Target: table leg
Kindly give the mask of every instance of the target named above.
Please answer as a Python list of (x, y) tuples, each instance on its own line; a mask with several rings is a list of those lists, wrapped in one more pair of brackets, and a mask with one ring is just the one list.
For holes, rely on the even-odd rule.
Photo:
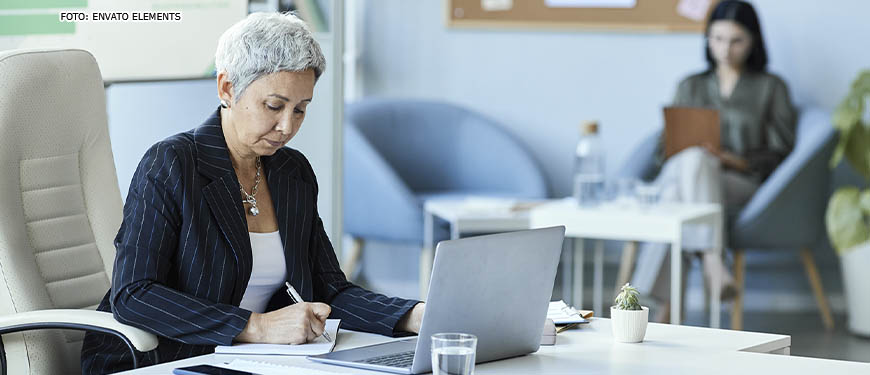
[(561, 262), (562, 272), (562, 299), (566, 301), (569, 305), (574, 305), (572, 300), (573, 294), (573, 268), (574, 266), (573, 261), (574, 257), (573, 246), (573, 239), (566, 237), (563, 249)]
[(624, 285), (629, 282), (633, 272), (634, 264), (636, 260), (638, 248), (638, 241), (629, 241), (624, 244), (622, 252), (617, 278), (614, 290), (613, 297), (617, 296)]
[(460, 235), (459, 226), (457, 222), (450, 222), (449, 225), (450, 225), (451, 235), (451, 240), (455, 240), (460, 238)]
[(594, 267), (594, 274), (593, 287), (594, 285), (593, 296), (594, 300), (593, 307), (593, 311), (598, 311), (603, 317), (603, 274), (604, 252), (604, 240), (595, 240)]
[(681, 299), (682, 283), (681, 277), (682, 275), (682, 263), (681, 240), (681, 229), (677, 231), (677, 236), (674, 240), (671, 247), (671, 281), (670, 324), (680, 325), (681, 320), (682, 303)]
[(573, 238), (574, 247), (573, 268), (574, 268), (573, 277), (573, 299), (572, 303), (575, 308), (579, 309), (583, 309), (583, 276), (584, 254), (584, 240), (581, 238)]
[(419, 285), (420, 299), (425, 300), (427, 296), (429, 283), (434, 260), (434, 215), (428, 212), (424, 212), (424, 237), (423, 246), (420, 258)]
[[(720, 320), (721, 300), (720, 295), (721, 291), (719, 287), (722, 277), (721, 270), (718, 269), (712, 276), (712, 282), (713, 286), (710, 287), (710, 296), (711, 300), (710, 323), (711, 328), (720, 328)], [(712, 222), (713, 232), (713, 251), (715, 256), (722, 257), (723, 247), (723, 221), (721, 212), (714, 215)]]

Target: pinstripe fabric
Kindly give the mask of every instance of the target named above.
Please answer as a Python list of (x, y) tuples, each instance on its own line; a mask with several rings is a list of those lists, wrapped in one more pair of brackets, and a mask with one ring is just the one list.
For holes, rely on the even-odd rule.
[[(157, 350), (162, 362), (213, 352), (215, 345), (228, 345), (243, 329), (252, 313), (238, 307), (251, 274), (252, 252), (237, 179), (231, 165), (218, 110), (197, 128), (168, 138), (152, 146), (146, 153), (135, 172), (124, 208), (124, 219), (115, 241), (117, 252), (111, 288), (97, 310), (112, 312), (118, 321), (153, 332), (161, 338)], [(342, 273), (317, 211), (317, 183), (311, 166), (300, 152), (286, 147), (262, 159), (274, 205), (286, 258), (287, 278), (307, 301), (325, 302), (332, 306), (331, 318), (342, 318), (342, 327), (394, 336), (397, 321), (419, 301), (391, 298), (365, 290), (348, 282)], [(99, 333), (88, 333), (85, 338), (82, 353), (83, 374), (99, 374), (129, 369), (133, 362), (120, 341)], [(267, 312), (289, 305), (289, 298), (279, 289), (269, 302)], [(154, 363), (153, 353), (139, 353), (143, 363)]]

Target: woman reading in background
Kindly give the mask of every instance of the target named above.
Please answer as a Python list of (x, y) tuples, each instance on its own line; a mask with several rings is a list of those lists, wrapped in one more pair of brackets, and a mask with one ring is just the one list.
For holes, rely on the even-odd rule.
[[(790, 152), (795, 142), (796, 111), (790, 100), (788, 88), (782, 79), (766, 71), (767, 55), (757, 14), (749, 2), (721, 1), (714, 9), (707, 24), (705, 53), (708, 66), (706, 71), (689, 76), (679, 84), (673, 105), (684, 107), (701, 107), (717, 109), (720, 115), (721, 147), (707, 144), (686, 149), (665, 160), (662, 146), (659, 151), (660, 169), (656, 182), (663, 187), (662, 199), (683, 202), (721, 203), (726, 216), (746, 204), (761, 184)], [(668, 256), (668, 250), (662, 245), (645, 244), (641, 250), (632, 284), (661, 301), (668, 301), (669, 267), (663, 267)], [(723, 300), (733, 298), (736, 291), (733, 278), (721, 258), (706, 251), (703, 256), (703, 272), (707, 286), (720, 288)], [(710, 233), (699, 228), (688, 232), (684, 239), (684, 248), (705, 249), (712, 247)], [(721, 274), (719, 285), (711, 285), (712, 276), (716, 271)], [(665, 319), (669, 309), (665, 308), (659, 319)]]

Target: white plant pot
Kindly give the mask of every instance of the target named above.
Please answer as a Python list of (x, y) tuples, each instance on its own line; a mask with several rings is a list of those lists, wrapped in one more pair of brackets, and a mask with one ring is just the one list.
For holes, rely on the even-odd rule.
[(867, 271), (870, 266), (870, 242), (866, 242), (845, 251), (841, 257), (841, 267), (844, 284), (844, 291), (847, 303), (849, 329), (852, 333), (864, 336), (870, 336), (870, 272)]
[(611, 322), (614, 339), (618, 342), (631, 343), (635, 343), (642, 342), (644, 338), (648, 322), (649, 311), (648, 307), (642, 306), (642, 310), (621, 310), (611, 307)]

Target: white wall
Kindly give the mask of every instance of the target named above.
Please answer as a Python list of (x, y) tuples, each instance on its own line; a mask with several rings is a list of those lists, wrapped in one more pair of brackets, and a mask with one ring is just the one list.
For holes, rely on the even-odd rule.
[[(661, 125), (661, 107), (669, 102), (680, 79), (705, 67), (702, 54), (703, 38), (698, 34), (674, 34), (565, 31), (561, 32), (508, 29), (475, 30), (446, 28), (445, 23), (445, 0), (367, 0), (361, 51), (365, 96), (380, 96), (430, 98), (459, 103), (499, 120), (527, 144), (544, 167), (556, 195), (569, 195), (572, 151), (577, 138), (577, 126), (584, 118), (601, 120), (603, 140), (608, 150), (608, 167), (611, 171), (621, 164), (630, 149), (645, 136)], [(790, 85), (794, 101), (799, 105), (816, 105), (833, 110), (860, 68), (870, 68), (870, 25), (866, 17), (870, 12), (870, 2), (863, 0), (816, 1), (812, 0), (755, 0), (771, 61), (770, 70), (783, 76)]]

